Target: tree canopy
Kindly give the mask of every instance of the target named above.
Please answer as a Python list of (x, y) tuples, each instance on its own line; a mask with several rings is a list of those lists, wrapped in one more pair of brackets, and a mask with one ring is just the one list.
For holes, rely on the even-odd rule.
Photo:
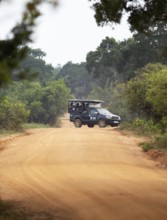
[(132, 32), (133, 31), (149, 33), (150, 29), (152, 25), (156, 26), (159, 22), (167, 23), (167, 0), (114, 0), (88, 0), (92, 2), (92, 8), (94, 9), (95, 13), (95, 18), (98, 25), (103, 25), (111, 23), (111, 24), (116, 23), (120, 23), (122, 18), (125, 13), (128, 17), (128, 21), (131, 27)]
[[(23, 71), (23, 70), (27, 71), (27, 76), (34, 76), (34, 78), (32, 79), (40, 81), (42, 83), (44, 83), (49, 80), (55, 80), (56, 74), (56, 70), (51, 64), (47, 64), (43, 58), (46, 56), (46, 53), (44, 52), (40, 49), (34, 49), (28, 48), (28, 52), (26, 57), (20, 64), (17, 71)], [(14, 73), (15, 78), (12, 79), (16, 79), (16, 77)]]
[[(26, 5), (24, 13), (23, 13), (21, 21), (17, 24), (13, 28), (11, 32), (11, 37), (7, 39), (0, 40), (0, 87), (4, 85), (9, 83), (12, 79), (13, 78), (13, 74), (17, 75), (17, 77), (23, 79), (27, 77), (27, 72), (23, 70), (14, 72), (14, 70), (18, 68), (19, 63), (27, 56), (28, 52), (27, 44), (31, 42), (32, 42), (32, 36), (36, 22), (37, 19), (40, 15), (39, 7), (38, 6), (43, 2), (45, 1), (42, 0), (30, 0)], [(47, 2), (54, 3), (58, 2), (57, 1), (51, 0)], [(39, 51), (36, 51), (36, 55), (37, 53)]]
[(80, 98), (87, 97), (91, 89), (91, 84), (93, 80), (91, 74), (89, 74), (86, 68), (86, 64), (84, 63), (79, 64), (75, 64), (71, 62), (67, 62), (62, 68), (58, 74), (57, 77), (59, 79), (63, 78), (67, 86), (68, 87), (70, 88), (72, 93), (75, 96), (73, 97)]
[[(31, 36), (33, 32), (33, 28), (35, 25), (35, 21), (40, 14), (39, 10), (37, 8), (40, 3), (40, 0), (32, 0), (31, 2), (27, 3), (25, 11), (23, 14), (21, 22), (15, 26), (12, 30), (12, 37), (9, 39), (4, 40), (0, 40), (0, 86), (9, 82), (11, 79), (13, 72), (14, 69), (18, 67), (19, 62), (26, 57), (27, 53), (27, 49), (26, 44), (31, 41)], [(19, 78), (22, 78), (24, 74), (23, 72), (19, 72), (18, 75)]]
[(118, 81), (124, 82), (135, 76), (135, 71), (143, 67), (149, 63), (155, 63), (159, 62), (167, 65), (167, 60), (165, 55), (166, 51), (163, 45), (166, 41), (167, 37), (167, 25), (163, 25), (159, 24), (157, 28), (152, 30), (152, 35), (146, 35), (142, 33), (136, 33), (133, 37), (126, 40), (121, 41), (117, 41), (113, 38), (105, 37), (95, 51), (91, 51), (87, 54), (86, 61), (87, 61), (86, 66), (89, 72), (93, 74), (96, 78), (97, 76), (101, 82), (101, 86), (105, 84), (109, 79), (114, 83)]

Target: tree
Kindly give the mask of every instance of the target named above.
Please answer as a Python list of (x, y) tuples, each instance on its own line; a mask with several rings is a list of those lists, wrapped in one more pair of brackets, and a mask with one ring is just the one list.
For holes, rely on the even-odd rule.
[(167, 0), (145, 0), (141, 1), (131, 0), (88, 0), (94, 3), (92, 3), (92, 8), (94, 9), (95, 13), (95, 18), (98, 25), (102, 25), (102, 26), (109, 23), (113, 24), (114, 23), (120, 23), (123, 16), (126, 13), (128, 17), (128, 21), (131, 27), (131, 30), (139, 32), (148, 33), (149, 33), (151, 25), (155, 25), (160, 22), (166, 23), (167, 21)]
[(162, 24), (158, 24), (156, 28), (152, 28), (152, 34), (148, 36), (142, 33), (138, 33), (134, 34), (133, 38), (130, 38), (126, 40), (121, 41), (117, 41), (113, 38), (106, 37), (100, 44), (95, 51), (88, 52), (86, 59), (87, 61), (86, 66), (89, 72), (92, 73), (95, 78), (99, 78), (98, 83), (99, 86), (105, 86), (106, 82), (110, 80), (113, 84), (119, 82), (117, 81), (125, 82), (135, 76), (135, 71), (143, 67), (149, 63), (157, 63), (157, 62), (165, 64), (167, 63), (166, 57), (163, 56), (166, 51), (163, 45), (165, 44), (167, 37), (167, 25)]
[(140, 66), (139, 62), (137, 62), (139, 59), (137, 53), (135, 54), (137, 44), (133, 38), (128, 39), (121, 42), (117, 41), (113, 38), (106, 37), (97, 48), (96, 51), (92, 51), (88, 53), (87, 58), (86, 57), (87, 62), (86, 66), (89, 72), (93, 74), (96, 79), (96, 83), (100, 86), (104, 87), (108, 81), (112, 82), (112, 84), (116, 83), (118, 81), (125, 81), (132, 77), (136, 68), (136, 64)]
[(113, 38), (106, 37), (100, 44), (100, 45), (95, 52), (90, 52), (87, 56), (87, 68), (89, 69), (90, 66), (90, 69), (93, 63), (93, 66), (98, 66), (98, 65), (100, 62), (103, 63), (104, 66), (111, 66), (115, 67), (119, 61), (120, 55), (120, 50), (119, 43)]
[(86, 66), (89, 72), (93, 74), (95, 78), (100, 77), (100, 81), (101, 79), (102, 74), (103, 75), (105, 79), (101, 80), (103, 81), (103, 87), (106, 83), (106, 79), (107, 81), (109, 77), (113, 82), (114, 82), (118, 76), (119, 72), (120, 62), (122, 60), (122, 56), (121, 47), (120, 43), (118, 42), (113, 38), (106, 37), (100, 44), (97, 48), (96, 51), (92, 51), (88, 53), (86, 59), (87, 63)]
[[(12, 35), (13, 35), (11, 39), (3, 40), (0, 41), (0, 46), (1, 50), (0, 55), (0, 86), (9, 82), (13, 73), (13, 70), (18, 67), (19, 62), (23, 59), (24, 59), (28, 51), (26, 45), (29, 42), (31, 42), (31, 37), (35, 23), (36, 18), (41, 14), (37, 8), (37, 7), (40, 3), (40, 0), (32, 0), (31, 2), (27, 3), (25, 12), (24, 13), (22, 19), (22, 21), (12, 29)], [(21, 78), (26, 74), (23, 72), (19, 72), (18, 74), (19, 78)]]
[[(21, 22), (14, 27), (11, 32), (12, 36), (11, 38), (4, 40), (0, 40), (0, 87), (10, 82), (12, 79), (13, 74), (15, 69), (17, 69), (19, 64), (26, 56), (28, 52), (27, 43), (32, 42), (32, 34), (35, 26), (35, 22), (36, 20), (40, 15), (40, 11), (38, 10), (38, 6), (44, 1), (42, 0), (29, 0), (31, 1), (26, 4), (26, 8), (24, 12), (22, 17)], [(22, 70), (22, 71), (15, 72), (15, 76), (16, 76), (16, 74), (19, 79), (23, 79), (27, 77), (27, 75), (26, 71)], [(49, 1), (54, 3), (54, 0)]]
[(70, 97), (71, 99), (70, 91), (66, 86), (63, 80), (59, 80), (57, 81), (51, 81), (47, 83), (43, 90), (42, 101), (42, 106), (45, 111), (45, 114), (43, 119), (44, 121), (43, 122), (52, 126), (56, 124), (58, 117), (63, 114), (66, 110), (67, 106), (67, 101)]
[(151, 103), (153, 110), (156, 114), (160, 115), (163, 117), (167, 116), (167, 78), (167, 66), (163, 68), (161, 69), (163, 70), (157, 71), (153, 74), (154, 73), (150, 74), (147, 75), (147, 79), (149, 83), (149, 87), (146, 93), (146, 100)]
[(39, 49), (30, 49), (29, 54), (31, 56), (35, 58), (41, 59), (46, 56), (46, 53), (42, 51), (40, 50), (42, 49), (37, 48)]
[(129, 106), (131, 110), (138, 114), (139, 116), (153, 119), (157, 122), (167, 115), (167, 106), (166, 102), (167, 98), (167, 66), (160, 64), (150, 64), (148, 65), (147, 65), (138, 72), (137, 76), (129, 81), (127, 85), (127, 89), (126, 94), (128, 101)]
[(85, 63), (75, 64), (71, 62), (67, 62), (62, 68), (57, 76), (58, 80), (59, 79), (63, 78), (68, 88), (69, 87), (71, 89), (71, 93), (76, 97), (78, 98), (87, 97), (91, 89), (91, 82), (93, 81), (92, 77), (88, 72), (85, 66), (86, 65)]
[[(159, 22), (158, 24), (150, 26), (150, 31), (149, 35), (147, 35), (143, 33), (135, 33), (133, 36), (138, 45), (138, 51), (143, 50), (145, 49), (143, 48), (147, 48), (147, 50), (145, 50), (145, 54), (142, 54), (143, 57), (144, 55), (144, 59), (142, 60), (147, 60), (149, 59), (153, 61), (164, 63), (166, 63), (167, 61), (166, 59), (167, 55), (167, 47), (164, 45), (167, 45), (167, 24), (165, 23), (161, 23)], [(146, 62), (145, 63), (146, 65)]]
[[(47, 54), (39, 49), (34, 49), (28, 48), (28, 53), (26, 58), (21, 62), (19, 67), (17, 71), (20, 71), (27, 70), (27, 75), (30, 74), (30, 76), (34, 76), (33, 79), (40, 82), (44, 83), (49, 80), (55, 80), (56, 75), (56, 71), (51, 64), (47, 64), (43, 59), (43, 57)], [(17, 75), (15, 74), (13, 74), (13, 79), (18, 80)]]

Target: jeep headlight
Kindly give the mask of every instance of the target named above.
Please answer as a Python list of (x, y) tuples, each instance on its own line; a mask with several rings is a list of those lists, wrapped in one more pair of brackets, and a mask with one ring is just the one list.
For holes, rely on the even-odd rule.
[(108, 119), (111, 119), (112, 116), (108, 115), (106, 115), (107, 120)]

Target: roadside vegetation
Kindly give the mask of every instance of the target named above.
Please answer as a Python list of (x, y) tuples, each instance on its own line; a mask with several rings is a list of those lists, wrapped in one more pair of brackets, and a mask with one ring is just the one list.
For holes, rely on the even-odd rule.
[(27, 71), (31, 74), (36, 73), (36, 77), (30, 81), (26, 80), (18, 81), (17, 77), (13, 79), (13, 83), (1, 88), (0, 93), (0, 129), (12, 131), (20, 131), (26, 128), (25, 124), (28, 123), (28, 127), (50, 126), (55, 127), (57, 126), (59, 117), (66, 112), (67, 100), (71, 97), (71, 93), (69, 88), (65, 84), (64, 79), (56, 79), (57, 71), (50, 65), (46, 64), (43, 58), (46, 54), (39, 49), (34, 50), (29, 48), (29, 54), (27, 58), (21, 63), (19, 68), (28, 69)]
[(94, 75), (95, 79), (92, 89), (89, 95), (89, 98), (102, 99), (106, 108), (122, 117), (122, 124), (120, 125), (120, 129), (128, 130), (140, 135), (150, 136), (151, 141), (142, 145), (144, 151), (147, 151), (152, 148), (158, 149), (159, 148), (167, 149), (167, 142), (166, 138), (167, 128), (167, 67), (167, 58), (163, 51), (164, 49), (163, 45), (165, 40), (167, 26), (161, 24), (153, 31), (151, 35), (135, 34), (133, 38), (122, 42), (118, 42), (112, 38), (107, 38), (103, 40), (97, 50), (87, 54), (87, 69)]

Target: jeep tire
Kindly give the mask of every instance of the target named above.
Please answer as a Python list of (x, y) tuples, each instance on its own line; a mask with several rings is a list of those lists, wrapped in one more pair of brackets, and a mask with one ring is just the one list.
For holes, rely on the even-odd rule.
[(106, 127), (107, 124), (105, 120), (103, 119), (99, 119), (98, 123), (99, 127), (103, 128)]
[(82, 122), (81, 119), (75, 119), (74, 122), (74, 124), (76, 128), (80, 128), (82, 126)]

